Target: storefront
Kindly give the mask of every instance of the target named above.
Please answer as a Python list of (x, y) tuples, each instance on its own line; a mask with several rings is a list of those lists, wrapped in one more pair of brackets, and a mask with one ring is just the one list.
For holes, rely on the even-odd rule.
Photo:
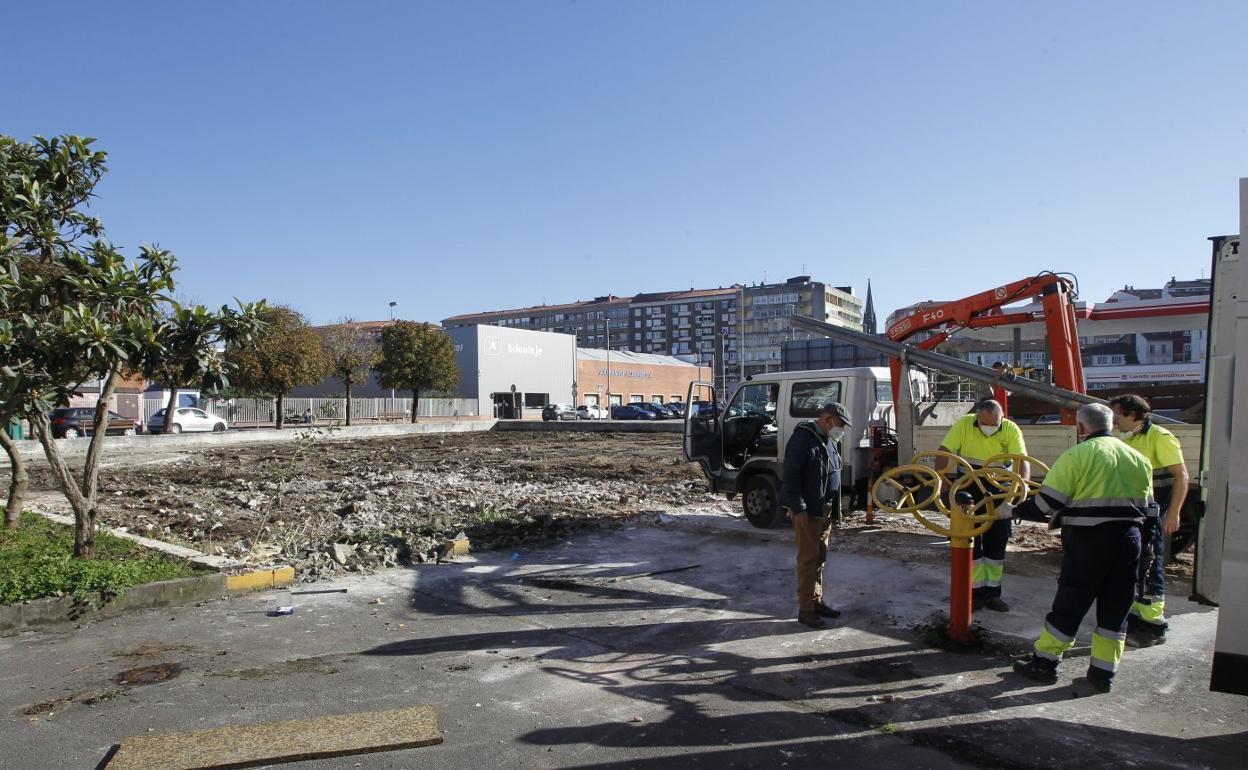
[(594, 404), (605, 407), (611, 404), (638, 402), (657, 402), (666, 403), (683, 401), (687, 396), (690, 382), (708, 379), (712, 376), (710, 367), (700, 367), (676, 357), (605, 349), (581, 349), (576, 352), (578, 396), (575, 405)]
[(548, 403), (575, 403), (577, 374), (575, 336), (491, 326), (469, 326), (446, 330), (455, 347), (460, 374), (458, 397), (478, 400), (481, 415), (510, 419), (532, 416)]

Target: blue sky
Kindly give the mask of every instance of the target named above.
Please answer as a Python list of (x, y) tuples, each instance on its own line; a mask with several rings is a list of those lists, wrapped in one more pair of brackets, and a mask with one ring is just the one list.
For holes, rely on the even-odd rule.
[(113, 166), (94, 207), (115, 241), (134, 254), (140, 242), (156, 242), (180, 256), (184, 295), (213, 305), (237, 297), (292, 304), (315, 321), (384, 318), (393, 299), (403, 317), (436, 321), (450, 314), (619, 294), (781, 279), (801, 272), (863, 292), (870, 277), (881, 314), (910, 301), (961, 296), (1046, 269), (1077, 273), (1085, 298), (1100, 301), (1121, 284), (1151, 285), (1208, 271), (1207, 237), (1237, 228), (1237, 177), (1248, 175), (1248, 112), (1242, 49), (1234, 33), (1248, 28), (1248, 3), (834, 2), (498, 2), (344, 2), (11, 4), (2, 59), (6, 72), (0, 132), (16, 135), (79, 133), (98, 137)]

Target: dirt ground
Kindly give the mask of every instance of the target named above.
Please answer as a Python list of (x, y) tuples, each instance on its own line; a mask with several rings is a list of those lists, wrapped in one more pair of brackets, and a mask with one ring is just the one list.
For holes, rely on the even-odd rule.
[[(417, 435), (398, 439), (339, 441), (316, 437), (301, 442), (188, 451), (172, 456), (113, 456), (101, 476), (101, 516), (107, 525), (255, 563), (293, 563), (302, 580), (445, 556), (448, 540), (466, 535), (474, 550), (507, 548), (529, 542), (562, 538), (581, 528), (617, 526), (666, 511), (691, 508), (708, 513), (739, 513), (740, 504), (708, 493), (699, 469), (682, 461), (679, 436), (671, 434), (489, 433)], [(847, 512), (831, 548), (916, 561), (946, 560), (940, 537), (923, 529), (911, 516), (878, 514), (869, 525), (864, 511)], [(1008, 569), (1019, 574), (1056, 575), (1061, 545), (1042, 525), (1027, 523), (1016, 529)], [(39, 493), (56, 491), (47, 469), (32, 468), (32, 488)], [(1191, 556), (1185, 553), (1169, 571), (1178, 579), (1191, 577)]]

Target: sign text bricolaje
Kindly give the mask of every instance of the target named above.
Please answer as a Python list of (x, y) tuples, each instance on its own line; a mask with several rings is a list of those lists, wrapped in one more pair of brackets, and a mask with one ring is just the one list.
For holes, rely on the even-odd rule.
[[(611, 370), (610, 369), (609, 376), (616, 377), (651, 378), (653, 373), (649, 371), (612, 370)], [(599, 376), (608, 376), (608, 371), (606, 368), (598, 370)]]
[(506, 343), (495, 337), (485, 337), (484, 342), (484, 354), (489, 355), (498, 355), (505, 351), (511, 355), (542, 357), (544, 351), (540, 345), (531, 345)]

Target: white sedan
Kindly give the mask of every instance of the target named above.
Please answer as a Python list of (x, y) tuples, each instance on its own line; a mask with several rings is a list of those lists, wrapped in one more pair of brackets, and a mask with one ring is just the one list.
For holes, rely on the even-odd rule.
[[(200, 409), (187, 407), (177, 409), (170, 427), (170, 432), (174, 434), (186, 432), (221, 432), (226, 430), (228, 426), (225, 420)], [(165, 409), (161, 409), (152, 415), (148, 420), (147, 429), (149, 433), (154, 434), (164, 433)]]
[(595, 404), (585, 404), (577, 407), (576, 412), (579, 419), (605, 419), (609, 416), (607, 410), (602, 407)]

